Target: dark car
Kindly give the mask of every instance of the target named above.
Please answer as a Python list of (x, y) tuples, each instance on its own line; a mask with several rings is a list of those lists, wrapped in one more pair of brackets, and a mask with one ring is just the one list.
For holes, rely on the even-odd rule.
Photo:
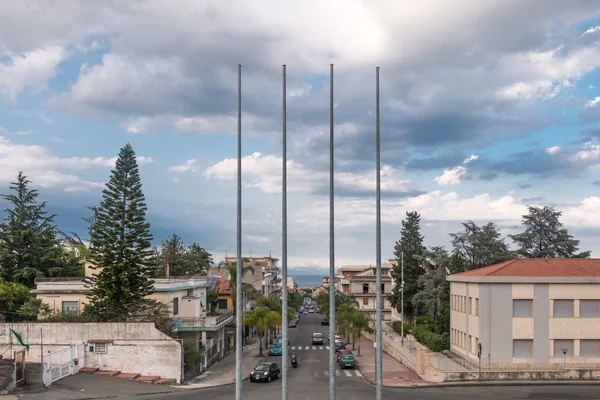
[(350, 368), (355, 369), (356, 367), (356, 360), (353, 354), (351, 353), (343, 353), (340, 358), (338, 362), (341, 369)]
[(336, 352), (340, 351), (340, 350), (345, 348), (344, 342), (343, 344), (341, 341), (336, 341), (335, 344), (335, 350)]
[(329, 322), (326, 318), (322, 319), (321, 324), (321, 325), (328, 326), (329, 326)]
[(274, 379), (279, 379), (280, 375), (280, 369), (276, 363), (261, 363), (256, 365), (250, 375), (250, 382), (256, 382), (263, 381), (270, 382)]

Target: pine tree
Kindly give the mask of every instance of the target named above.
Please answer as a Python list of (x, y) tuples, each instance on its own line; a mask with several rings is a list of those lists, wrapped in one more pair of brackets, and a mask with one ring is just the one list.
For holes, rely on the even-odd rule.
[(510, 236), (519, 248), (518, 253), (520, 257), (529, 258), (590, 258), (590, 251), (579, 252), (579, 245), (580, 241), (573, 238), (560, 222), (561, 212), (547, 206), (540, 208), (533, 206), (528, 206), (528, 214), (522, 216), (522, 225), (526, 228), (523, 233)]
[(54, 223), (54, 215), (49, 215), (45, 210), (46, 202), (38, 202), (39, 191), (29, 188), (30, 182), (23, 173), (19, 171), (16, 182), (11, 182), (10, 189), (13, 193), (1, 196), (10, 203), (11, 207), (5, 210), (6, 214), (5, 222), (0, 225), (0, 274), (6, 280), (19, 282), (33, 288), (35, 278), (40, 276), (57, 275), (64, 265), (64, 252), (59, 242), (57, 229)]
[[(402, 223), (401, 239), (395, 243), (394, 253), (396, 260), (396, 264), (392, 270), (391, 273), (395, 281), (395, 285), (390, 296), (390, 301), (398, 311), (413, 312), (412, 298), (419, 290), (418, 281), (419, 277), (426, 272), (422, 266), (424, 259), (426, 249), (423, 243), (424, 237), (420, 232), (420, 215), (415, 211), (406, 213), (407, 218)], [(401, 310), (402, 280), (401, 265), (402, 253), (404, 253), (404, 310)]]
[(472, 221), (465, 222), (467, 223), (462, 223), (464, 230), (460, 232), (450, 234), (451, 238), (451, 242), (455, 252), (459, 254), (466, 263), (466, 268), (470, 270), (487, 266), (506, 261), (514, 257), (513, 253), (509, 249), (496, 225), (492, 222), (482, 226), (479, 226)]
[(135, 154), (129, 143), (120, 150), (115, 169), (111, 173), (110, 179), (103, 191), (103, 199), (94, 212), (94, 222), (90, 230), (90, 250), (92, 261), (97, 272), (88, 282), (91, 287), (91, 306), (106, 320), (118, 321), (127, 319), (140, 311), (147, 303), (146, 297), (154, 292), (154, 282), (150, 278), (154, 264), (152, 256), (150, 227), (144, 218), (147, 210)]

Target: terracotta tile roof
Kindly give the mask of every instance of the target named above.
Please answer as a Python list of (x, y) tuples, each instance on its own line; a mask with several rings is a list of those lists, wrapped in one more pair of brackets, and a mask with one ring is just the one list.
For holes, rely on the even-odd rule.
[(600, 259), (559, 258), (541, 258), (537, 259), (514, 259), (501, 263), (457, 274), (455, 276), (475, 277), (492, 276), (536, 277), (600, 277)]
[(232, 293), (232, 286), (230, 282), (226, 279), (219, 277), (215, 286), (215, 290), (216, 290), (221, 294), (227, 295)]

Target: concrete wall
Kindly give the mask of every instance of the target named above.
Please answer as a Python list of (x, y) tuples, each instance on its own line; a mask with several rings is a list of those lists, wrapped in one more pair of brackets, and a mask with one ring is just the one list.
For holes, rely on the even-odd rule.
[(39, 360), (43, 348), (44, 353), (71, 345), (85, 343), (95, 340), (110, 340), (106, 354), (91, 353), (86, 345), (86, 361), (85, 366), (107, 370), (117, 370), (123, 372), (139, 373), (143, 375), (156, 375), (166, 378), (172, 378), (180, 382), (183, 371), (183, 356), (180, 342), (169, 337), (156, 329), (153, 323), (15, 323), (6, 325), (6, 332), (0, 338), (0, 353), (12, 346), (14, 351), (20, 347), (13, 335), (10, 335), (9, 328), (13, 329), (21, 335), (25, 343), (31, 345), (27, 356), (28, 360)]

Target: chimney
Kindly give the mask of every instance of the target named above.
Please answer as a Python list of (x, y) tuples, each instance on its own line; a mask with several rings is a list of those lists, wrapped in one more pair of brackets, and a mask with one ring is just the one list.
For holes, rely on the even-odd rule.
[(166, 265), (166, 278), (169, 278), (170, 272), (170, 268), (168, 262)]

